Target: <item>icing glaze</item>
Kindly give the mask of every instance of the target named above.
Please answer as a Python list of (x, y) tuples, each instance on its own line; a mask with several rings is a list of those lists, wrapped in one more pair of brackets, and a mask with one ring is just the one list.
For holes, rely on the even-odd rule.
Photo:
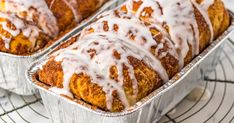
[[(169, 54), (179, 60), (180, 68), (183, 68), (184, 59), (188, 53), (190, 45), (192, 48), (192, 55), (193, 57), (199, 53), (199, 32), (194, 13), (194, 6), (198, 9), (203, 16), (211, 32), (211, 41), (213, 36), (213, 29), (207, 13), (207, 6), (212, 5), (213, 1), (209, 0), (200, 5), (191, 0), (129, 0), (122, 6), (126, 6), (127, 12), (121, 11), (121, 7), (111, 11), (103, 13), (94, 23), (87, 27), (82, 31), (78, 41), (64, 49), (61, 49), (52, 54), (56, 61), (61, 62), (64, 75), (63, 78), (63, 85), (64, 93), (70, 90), (68, 85), (73, 74), (78, 74), (82, 73), (89, 76), (92, 83), (98, 84), (106, 94), (106, 104), (108, 109), (111, 110), (113, 100), (112, 93), (116, 90), (122, 103), (125, 107), (125, 109), (130, 106), (123, 88), (124, 81), (123, 70), (123, 64), (128, 68), (128, 72), (131, 79), (132, 85), (134, 92), (133, 96), (136, 98), (138, 93), (138, 83), (134, 73), (134, 69), (130, 63), (128, 58), (131, 56), (140, 60), (159, 74), (160, 78), (165, 82), (169, 79), (166, 71), (159, 60)], [(118, 73), (117, 81), (110, 77), (110, 69), (114, 66), (116, 66)], [(155, 39), (151, 31), (154, 27), (162, 35), (160, 40)], [(161, 52), (159, 51), (165, 47), (165, 42), (167, 45), (167, 52)], [(135, 9), (133, 4), (140, 3), (139, 8)], [(116, 58), (112, 53), (117, 52), (120, 58)], [(155, 53), (150, 52), (153, 45), (155, 48)], [(145, 11), (147, 7), (149, 11)]]
[[(27, 0), (27, 3), (23, 0), (5, 0), (4, 3), (4, 7), (0, 13), (0, 18), (7, 20), (5, 21), (1, 21), (0, 24), (4, 30), (11, 34), (13, 36), (9, 37), (5, 37), (1, 35), (0, 37), (4, 40), (6, 49), (7, 48), (9, 48), (9, 44), (11, 39), (16, 36), (22, 32), (25, 37), (29, 38), (33, 45), (33, 47), (35, 43), (40, 32), (42, 32), (48, 35), (49, 36), (53, 37), (57, 36), (57, 35), (59, 31), (57, 24), (56, 19), (53, 14), (49, 9), (46, 4), (44, 0)], [(14, 28), (8, 26), (8, 25), (7, 21), (11, 23)], [(37, 18), (37, 20), (34, 19)]]
[(79, 22), (82, 18), (81, 14), (78, 13), (78, 5), (77, 0), (63, 0), (64, 2), (72, 11), (76, 22)]
[[(146, 14), (145, 8), (149, 8), (153, 11), (150, 18), (149, 17), (149, 21), (160, 26), (158, 26), (160, 30), (163, 30), (168, 33), (171, 39), (175, 45), (175, 48), (178, 49), (179, 58), (180, 64), (180, 68), (184, 67), (183, 66), (184, 61), (183, 61), (187, 54), (189, 50), (189, 46), (193, 47), (192, 48), (192, 56), (197, 55), (199, 52), (199, 35), (198, 26), (195, 20), (194, 10), (192, 4), (190, 0), (172, 0), (174, 1), (168, 0), (144, 0), (138, 9), (134, 12), (137, 17), (143, 17), (150, 14)], [(133, 0), (133, 2), (128, 3), (131, 4), (126, 7), (133, 6), (134, 2), (141, 1), (139, 0), (135, 1)], [(164, 25), (168, 26), (169, 30), (165, 30), (166, 29), (161, 27), (166, 26)]]
[(210, 19), (208, 15), (208, 10), (209, 8), (213, 3), (215, 1), (211, 0), (205, 0), (200, 4), (202, 5), (198, 5), (194, 0), (192, 0), (193, 4), (199, 11), (202, 15), (209, 27), (210, 33), (211, 37), (210, 35), (211, 39), (210, 37), (210, 42), (213, 41), (214, 36), (214, 32), (213, 27), (211, 23)]

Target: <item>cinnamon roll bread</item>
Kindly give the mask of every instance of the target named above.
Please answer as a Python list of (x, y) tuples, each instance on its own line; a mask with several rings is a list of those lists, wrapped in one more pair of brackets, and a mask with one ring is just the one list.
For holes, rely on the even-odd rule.
[(25, 0), (0, 0), (0, 51), (5, 52), (22, 55), (30, 54), (42, 48), (49, 42), (57, 38), (73, 28), (81, 21), (98, 9), (106, 0)]
[(71, 98), (80, 99), (103, 110), (114, 112), (125, 110), (169, 80), (173, 76), (180, 71), (183, 66), (187, 64), (225, 30), (229, 26), (230, 20), (228, 12), (221, 0), (129, 0), (117, 9), (103, 13), (96, 21), (84, 29), (77, 39), (73, 38), (63, 47), (51, 54), (37, 74), (39, 80), (43, 83), (51, 87), (49, 90), (59, 94), (70, 96)]

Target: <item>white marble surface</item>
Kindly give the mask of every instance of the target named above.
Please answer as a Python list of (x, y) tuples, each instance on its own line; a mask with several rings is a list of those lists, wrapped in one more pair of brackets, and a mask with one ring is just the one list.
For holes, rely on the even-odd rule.
[[(198, 123), (203, 122), (207, 120), (208, 123), (214, 123), (218, 122), (222, 119), (224, 119), (220, 122), (226, 123), (230, 121), (230, 120), (234, 118), (234, 83), (214, 82), (204, 82), (204, 86), (207, 84), (208, 91), (210, 92), (211, 96), (210, 98), (198, 102), (185, 99), (178, 105), (174, 111), (161, 119), (160, 123), (169, 122)], [(36, 123), (50, 123), (48, 116), (38, 95), (28, 96), (19, 96), (15, 94), (10, 93), (0, 89), (0, 123), (5, 123), (3, 122), (12, 123), (29, 123), (27, 122)], [(230, 60), (229, 62), (224, 53), (221, 60), (222, 64), (218, 65), (216, 72), (216, 78), (221, 80), (225, 79), (234, 81), (234, 70), (232, 67), (231, 61), (234, 65), (234, 47), (228, 42), (225, 47), (225, 53), (229, 56)], [(226, 5), (232, 10), (234, 11), (234, 0), (225, 0)], [(215, 78), (215, 72), (211, 74), (210, 78)], [(234, 40), (234, 34), (230, 37)], [(169, 121), (169, 118), (174, 119)]]

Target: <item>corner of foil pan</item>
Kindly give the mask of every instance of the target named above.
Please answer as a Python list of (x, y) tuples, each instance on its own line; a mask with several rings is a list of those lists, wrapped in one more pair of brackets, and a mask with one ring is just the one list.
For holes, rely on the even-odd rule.
[(204, 59), (210, 54), (225, 41), (225, 40), (234, 30), (234, 14), (233, 12), (229, 12), (231, 17), (231, 23), (227, 30), (214, 41), (201, 53), (196, 57), (178, 73), (171, 79), (162, 86), (151, 93), (147, 96), (142, 99), (132, 106), (127, 110), (120, 112), (112, 113), (114, 112), (106, 112), (99, 109), (92, 109), (90, 105), (89, 104), (85, 105), (82, 105), (75, 102), (70, 99), (66, 98), (62, 96), (49, 91), (43, 87), (39, 86), (36, 84), (37, 80), (33, 79), (33, 76), (45, 60), (48, 59), (48, 56), (40, 59), (32, 63), (26, 73), (26, 77), (29, 82), (35, 87), (59, 98), (69, 102), (70, 104), (75, 105), (81, 108), (96, 114), (107, 117), (117, 117), (122, 116), (129, 115), (137, 111), (141, 108), (148, 104), (153, 100), (164, 94), (166, 92), (175, 86), (182, 80), (183, 80), (190, 71), (198, 65)]
[(115, 4), (117, 4), (118, 0), (106, 0), (108, 1), (104, 3), (97, 11), (92, 14), (87, 18), (81, 21), (75, 28), (70, 30), (69, 32), (62, 36), (52, 44), (49, 46), (45, 48), (43, 48), (34, 53), (30, 55), (17, 55), (9, 53), (3, 52), (0, 51), (0, 56), (7, 56), (15, 58), (37, 58), (42, 56), (46, 54), (52, 50), (50, 49), (53, 49), (58, 45), (64, 41), (68, 40), (68, 39), (79, 31), (84, 27), (94, 20), (95, 18), (110, 7)]
[(215, 40), (202, 52), (197, 56), (187, 65), (183, 68), (180, 72), (173, 76), (173, 78), (172, 78), (161, 87), (154, 91), (146, 97), (144, 98), (140, 101), (138, 101), (142, 103), (142, 105), (136, 105), (137, 109), (138, 109), (149, 103), (154, 99), (160, 96), (164, 93), (169, 90), (173, 87), (186, 77), (187, 74), (191, 71), (198, 65), (218, 47), (225, 42), (225, 41), (234, 31), (234, 13), (231, 11), (229, 11), (230, 17), (231, 17), (231, 21), (229, 26), (223, 34), (222, 34)]

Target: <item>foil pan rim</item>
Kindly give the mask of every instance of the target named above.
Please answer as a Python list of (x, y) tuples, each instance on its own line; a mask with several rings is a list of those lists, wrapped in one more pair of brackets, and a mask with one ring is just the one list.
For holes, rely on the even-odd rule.
[(141, 108), (148, 104), (149, 103), (153, 100), (164, 94), (167, 91), (173, 87), (186, 77), (187, 74), (191, 71), (207, 56), (214, 50), (222, 44), (229, 35), (233, 32), (234, 32), (234, 13), (230, 12), (229, 11), (232, 20), (231, 21), (230, 25), (226, 31), (215, 40), (202, 52), (197, 56), (187, 65), (178, 73), (162, 86), (159, 88), (155, 90), (132, 106), (128, 109), (121, 112), (115, 112), (117, 113), (103, 111), (99, 109), (93, 109), (90, 105), (86, 103), (85, 105), (81, 104), (78, 103), (73, 100), (66, 98), (51, 91), (50, 91), (43, 87), (36, 84), (36, 82), (39, 82), (33, 76), (37, 70), (38, 70), (40, 65), (49, 57), (43, 57), (39, 59), (32, 63), (25, 74), (28, 81), (35, 87), (45, 92), (55, 96), (60, 99), (62, 99), (73, 105), (77, 106), (83, 109), (102, 116), (109, 117), (118, 117), (127, 115), (131, 115), (132, 113), (136, 112)]
[(52, 49), (53, 49), (62, 42), (66, 40), (70, 37), (72, 36), (83, 27), (93, 20), (94, 19), (109, 7), (117, 2), (119, 0), (107, 0), (96, 12), (92, 14), (87, 18), (81, 21), (75, 28), (70, 30), (70, 31), (61, 37), (52, 44), (44, 49), (43, 48), (38, 50), (38, 51), (35, 52), (30, 55), (18, 55), (10, 53), (0, 51), (0, 55), (2, 55), (11, 57), (16, 58), (31, 58), (40, 56), (45, 54)]

